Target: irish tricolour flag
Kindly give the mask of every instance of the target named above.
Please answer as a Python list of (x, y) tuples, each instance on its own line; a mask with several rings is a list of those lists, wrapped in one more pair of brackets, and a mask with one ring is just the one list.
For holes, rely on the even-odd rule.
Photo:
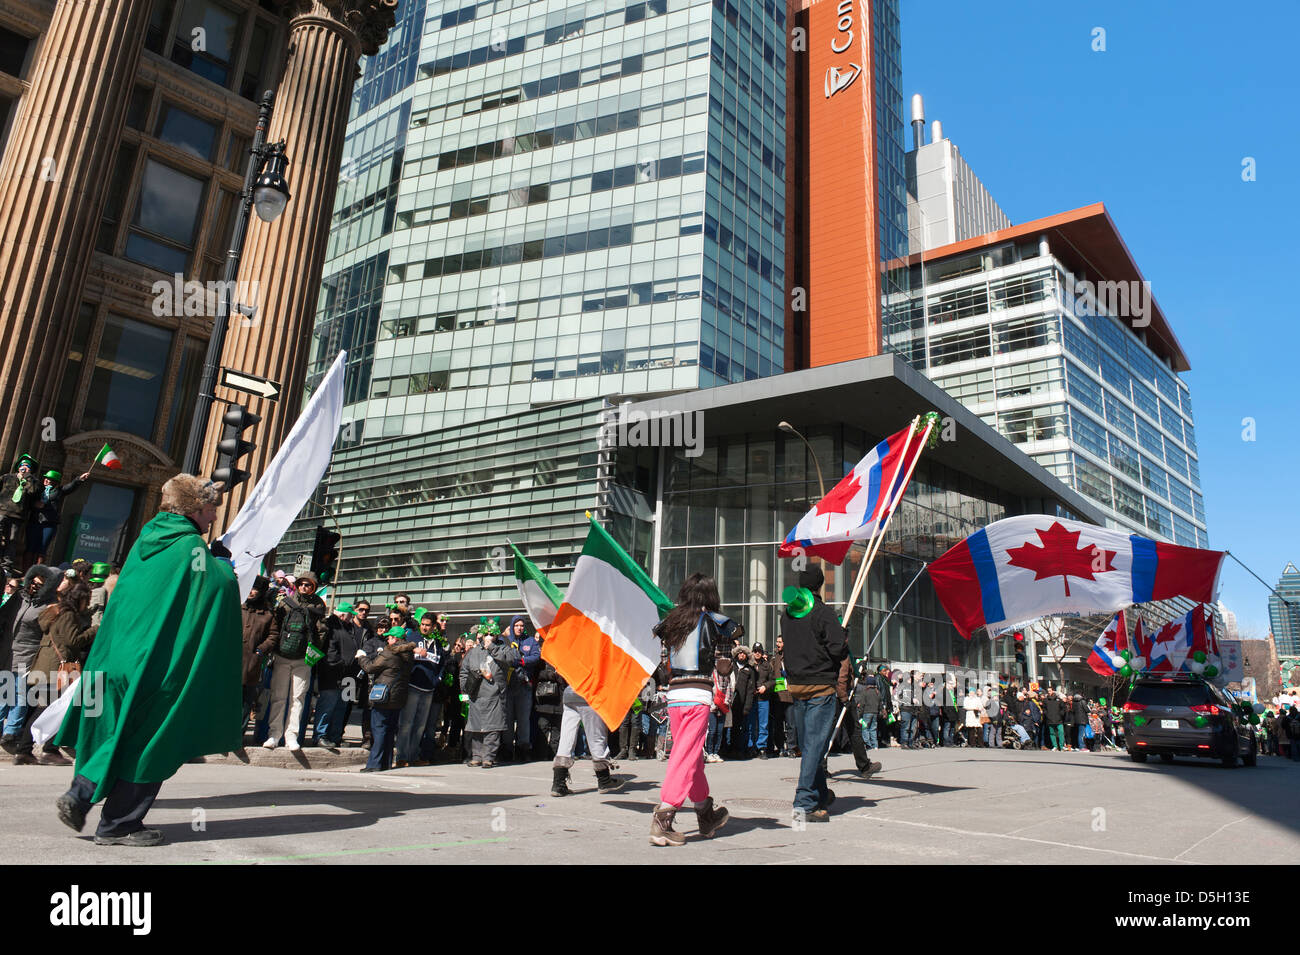
[(515, 573), (517, 585), (526, 610), (535, 628), (539, 630), (551, 624), (563, 599), (559, 590), (541, 571), (535, 564), (527, 559), (512, 542), (510, 545), (515, 557)]
[(121, 468), (121, 461), (106, 442), (94, 461), (96, 464), (100, 464), (110, 469), (116, 470)]
[(551, 624), (539, 631), (544, 638), (542, 655), (611, 727), (617, 727), (635, 700), (645, 680), (660, 663), (660, 643), (652, 631), (673, 605), (644, 571), (593, 519), (583, 551), (577, 562), (567, 593)]

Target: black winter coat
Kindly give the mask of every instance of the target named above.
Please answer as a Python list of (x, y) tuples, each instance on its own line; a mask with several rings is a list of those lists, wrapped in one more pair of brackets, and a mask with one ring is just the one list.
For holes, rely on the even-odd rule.
[(1089, 711), (1086, 701), (1081, 697), (1076, 697), (1073, 703), (1072, 722), (1076, 725), (1085, 725), (1089, 723)]
[(1045, 723), (1049, 726), (1059, 725), (1063, 723), (1066, 710), (1064, 700), (1056, 696), (1052, 696), (1043, 701), (1042, 708)]
[(824, 685), (834, 687), (838, 682), (840, 663), (848, 652), (846, 633), (831, 608), (824, 603), (820, 596), (815, 596), (813, 609), (803, 618), (794, 618), (787, 609), (782, 612), (783, 661), (789, 683), (795, 685)]
[(415, 645), (408, 641), (399, 641), (390, 647), (386, 646), (373, 660), (362, 661), (361, 666), (370, 675), (373, 685), (387, 685), (391, 687), (388, 699), (381, 703), (373, 703), (373, 708), (381, 710), (399, 710), (404, 706), (408, 693), (410, 672), (413, 666)]
[(62, 502), (65, 497), (75, 492), (78, 487), (83, 483), (79, 477), (64, 485), (52, 485), (49, 490), (48, 500), (44, 495), (44, 487), (39, 488), (34, 500), (31, 515), (31, 523), (43, 526), (57, 526), (60, 522)]
[(742, 714), (746, 713), (753, 707), (757, 685), (755, 672), (752, 666), (748, 665), (742, 666), (737, 665), (733, 671), (733, 679), (735, 683), (735, 690), (733, 696), (732, 709)]

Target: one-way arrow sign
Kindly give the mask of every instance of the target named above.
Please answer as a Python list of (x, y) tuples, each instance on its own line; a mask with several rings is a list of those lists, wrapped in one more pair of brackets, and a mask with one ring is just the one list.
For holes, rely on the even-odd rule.
[(223, 367), (220, 385), (239, 390), (271, 400), (278, 400), (280, 384), (272, 380)]

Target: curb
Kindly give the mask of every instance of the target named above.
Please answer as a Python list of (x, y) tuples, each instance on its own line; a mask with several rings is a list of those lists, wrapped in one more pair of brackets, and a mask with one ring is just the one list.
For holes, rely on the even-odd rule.
[(318, 747), (305, 747), (293, 753), (282, 746), (271, 751), (259, 746), (251, 746), (231, 753), (211, 754), (192, 759), (189, 763), (240, 765), (268, 768), (329, 770), (349, 770), (362, 768), (368, 760), (370, 750), (363, 748), (341, 748), (334, 750)]

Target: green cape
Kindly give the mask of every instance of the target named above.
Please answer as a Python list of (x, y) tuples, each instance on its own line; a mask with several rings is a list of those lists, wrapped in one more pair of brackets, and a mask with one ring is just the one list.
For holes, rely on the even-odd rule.
[(95, 801), (107, 796), (118, 779), (140, 783), (163, 782), (184, 763), (200, 755), (237, 750), (241, 745), (242, 617), (236, 577), (231, 567), (213, 557), (192, 522), (182, 515), (161, 512), (146, 525), (130, 551), (83, 670), (81, 687), (56, 738), (59, 745), (76, 747), (76, 773), (96, 783)]

